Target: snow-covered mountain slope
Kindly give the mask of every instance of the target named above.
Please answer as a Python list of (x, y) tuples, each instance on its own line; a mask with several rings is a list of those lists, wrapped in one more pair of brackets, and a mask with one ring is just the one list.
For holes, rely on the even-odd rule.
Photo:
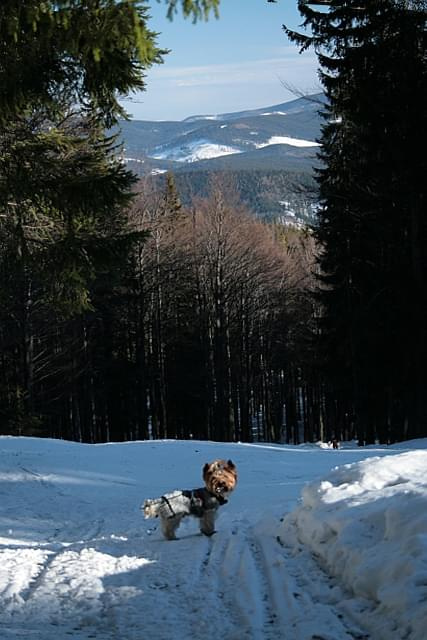
[(286, 145), (291, 147), (306, 148), (312, 148), (320, 146), (317, 142), (284, 136), (272, 136), (263, 142), (258, 142), (254, 140), (247, 141), (243, 139), (233, 139), (234, 146), (223, 144), (214, 143), (204, 139), (191, 139), (189, 142), (181, 141), (177, 144), (171, 143), (167, 145), (163, 145), (154, 150), (151, 157), (155, 159), (193, 163), (202, 160), (207, 160), (224, 156), (243, 153), (275, 145)]
[[(403, 444), (403, 448), (361, 448), (350, 446), (337, 450), (311, 445), (297, 447), (169, 441), (90, 445), (40, 439), (1, 437), (0, 446), (0, 640), (66, 640), (146, 640), (204, 640), (212, 635), (236, 640), (423, 640), (427, 613), (427, 441)], [(175, 489), (200, 486), (202, 464), (217, 457), (234, 459), (239, 472), (239, 483), (228, 504), (220, 508), (216, 534), (210, 539), (199, 534), (196, 520), (185, 519), (176, 542), (162, 539), (157, 520), (144, 520), (139, 507), (144, 499)]]
[(260, 116), (279, 115), (294, 115), (304, 113), (311, 113), (318, 110), (322, 106), (324, 99), (322, 94), (315, 94), (300, 98), (271, 106), (254, 109), (250, 109), (238, 112), (233, 112), (206, 116), (202, 115), (192, 116), (184, 120), (185, 123), (203, 120), (204, 119), (227, 121), (239, 120), (243, 118), (248, 118)]
[[(173, 168), (173, 163), (178, 162), (181, 166), (186, 163), (195, 163), (234, 154), (252, 153), (267, 146), (282, 144), (294, 147), (308, 147), (313, 149), (313, 153), (306, 155), (306, 168), (311, 169), (315, 156), (316, 141), (320, 134), (320, 117), (318, 112), (321, 105), (321, 96), (314, 96), (307, 99), (300, 99), (270, 107), (229, 114), (193, 116), (181, 122), (165, 122), (131, 121), (121, 123), (125, 149), (124, 158), (155, 159), (170, 163), (160, 168)], [(278, 168), (289, 168), (285, 157), (277, 156)], [(144, 167), (138, 167), (140, 172), (144, 172)], [(147, 162), (147, 173), (151, 165)], [(260, 156), (261, 166), (264, 159)]]
[(312, 224), (316, 220), (308, 213), (317, 200), (317, 186), (314, 179), (314, 168), (320, 165), (318, 140), (320, 136), (322, 95), (306, 99), (300, 99), (274, 106), (234, 113), (213, 115), (196, 115), (180, 122), (121, 121), (121, 135), (124, 146), (122, 157), (124, 163), (138, 176), (154, 176), (157, 190), (164, 189), (164, 180), (156, 178), (167, 171), (174, 172), (182, 203), (190, 207), (199, 198), (209, 197), (210, 191), (204, 185), (212, 185), (211, 173), (227, 172), (228, 184), (232, 185), (241, 201), (257, 216), (264, 219), (282, 220), (285, 213), (279, 201), (295, 201), (294, 211), (305, 211), (297, 220), (298, 224)]
[(156, 159), (165, 159), (180, 162), (196, 162), (200, 160), (204, 160), (237, 153), (241, 153), (240, 149), (222, 144), (212, 143), (206, 140), (193, 140), (186, 144), (184, 143), (178, 146), (173, 146), (169, 145), (154, 151), (152, 157)]

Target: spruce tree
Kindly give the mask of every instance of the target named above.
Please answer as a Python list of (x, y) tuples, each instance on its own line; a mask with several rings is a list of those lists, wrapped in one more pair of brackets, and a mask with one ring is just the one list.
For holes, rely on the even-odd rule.
[[(139, 0), (4, 0), (0, 7), (0, 274), (1, 321), (0, 346), (3, 356), (0, 378), (0, 401), (4, 408), (4, 422), (10, 426), (13, 413), (29, 417), (20, 424), (34, 424), (55, 396), (69, 394), (64, 413), (71, 417), (72, 427), (67, 433), (77, 439), (92, 437), (83, 427), (82, 408), (77, 397), (82, 380), (81, 371), (88, 366), (86, 314), (94, 311), (94, 288), (106, 273), (112, 274), (117, 255), (125, 259), (123, 249), (133, 236), (126, 227), (125, 209), (131, 199), (135, 178), (119, 161), (114, 137), (109, 137), (105, 131), (126, 115), (120, 103), (120, 97), (145, 88), (145, 72), (151, 65), (161, 62), (163, 52), (156, 46), (156, 34), (148, 28), (148, 6)], [(180, 6), (184, 13), (197, 19), (218, 6), (218, 0), (174, 0), (166, 3), (173, 13)]]
[(321, 158), (323, 166), (318, 173), (321, 201), (317, 237), (322, 249), (319, 261), (321, 272), (320, 298), (323, 304), (322, 345), (330, 389), (344, 422), (354, 421), (360, 442), (387, 441), (421, 434), (425, 418), (424, 396), (427, 322), (425, 289), (427, 228), (423, 208), (425, 197), (425, 161), (419, 154), (426, 116), (422, 100), (426, 87), (425, 31), (426, 3), (395, 0), (330, 0), (309, 2), (301, 0), (299, 6), (309, 36), (286, 29), (288, 36), (303, 48), (314, 47), (319, 57), (321, 79), (328, 101), (324, 114)]

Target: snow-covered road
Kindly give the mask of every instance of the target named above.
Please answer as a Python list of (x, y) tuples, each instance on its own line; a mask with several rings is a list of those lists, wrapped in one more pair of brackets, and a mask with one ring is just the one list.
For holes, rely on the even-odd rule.
[[(350, 589), (315, 547), (303, 540), (298, 528), (307, 507), (296, 509), (304, 485), (328, 475), (333, 467), (402, 451), (371, 449), (324, 450), (317, 447), (292, 447), (171, 441), (92, 445), (24, 438), (0, 438), (0, 639), (59, 640), (70, 638), (77, 640), (204, 640), (214, 634), (233, 640), (332, 640), (420, 638), (394, 621), (392, 627), (384, 623), (388, 615)], [(210, 539), (198, 534), (197, 522), (187, 518), (178, 530), (178, 541), (163, 541), (157, 520), (144, 520), (139, 507), (144, 498), (158, 496), (172, 489), (201, 486), (201, 465), (217, 457), (233, 459), (239, 471), (239, 484), (229, 503), (220, 509), (215, 535)], [(315, 524), (310, 524), (313, 540), (319, 546)], [(354, 483), (359, 482), (358, 466), (352, 466)], [(427, 586), (421, 583), (419, 612)], [(364, 611), (370, 610), (368, 625), (364, 627)], [(377, 543), (378, 532), (373, 530), (371, 539)], [(427, 452), (418, 464), (427, 464)]]

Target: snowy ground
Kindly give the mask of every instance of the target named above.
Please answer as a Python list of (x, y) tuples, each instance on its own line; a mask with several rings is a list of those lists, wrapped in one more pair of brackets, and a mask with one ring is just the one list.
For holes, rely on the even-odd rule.
[[(70, 638), (78, 640), (204, 640), (214, 635), (233, 640), (425, 640), (427, 624), (427, 441), (409, 442), (397, 449), (345, 447), (337, 451), (313, 446), (296, 447), (168, 441), (99, 445), (88, 445), (40, 439), (4, 437), (0, 439), (0, 639), (59, 640)], [(239, 484), (228, 504), (220, 508), (216, 534), (210, 539), (199, 535), (196, 521), (188, 519), (179, 528), (179, 541), (163, 541), (156, 520), (144, 520), (139, 509), (144, 497), (157, 497), (172, 489), (200, 487), (202, 464), (217, 457), (232, 458), (239, 470)]]

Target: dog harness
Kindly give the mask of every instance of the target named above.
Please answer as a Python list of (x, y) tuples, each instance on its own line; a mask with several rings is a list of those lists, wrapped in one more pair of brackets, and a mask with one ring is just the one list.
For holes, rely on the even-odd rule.
[[(201, 517), (205, 511), (214, 509), (227, 503), (227, 501), (223, 496), (210, 493), (206, 488), (202, 487), (202, 488), (191, 490), (184, 490), (180, 493), (190, 501), (189, 508), (189, 513), (194, 516)], [(170, 512), (169, 518), (176, 516), (176, 513), (172, 506), (173, 498), (171, 499), (164, 495), (160, 498), (167, 506)]]
[(204, 511), (215, 509), (220, 506), (226, 503), (227, 501), (223, 496), (211, 493), (205, 487), (189, 491), (183, 491), (183, 495), (189, 498), (191, 504), (190, 508), (192, 515), (196, 515), (200, 517)]
[(162, 497), (161, 495), (161, 500), (167, 505), (171, 513), (170, 513), (169, 517), (173, 517), (176, 515), (174, 510), (169, 499), (164, 495)]

